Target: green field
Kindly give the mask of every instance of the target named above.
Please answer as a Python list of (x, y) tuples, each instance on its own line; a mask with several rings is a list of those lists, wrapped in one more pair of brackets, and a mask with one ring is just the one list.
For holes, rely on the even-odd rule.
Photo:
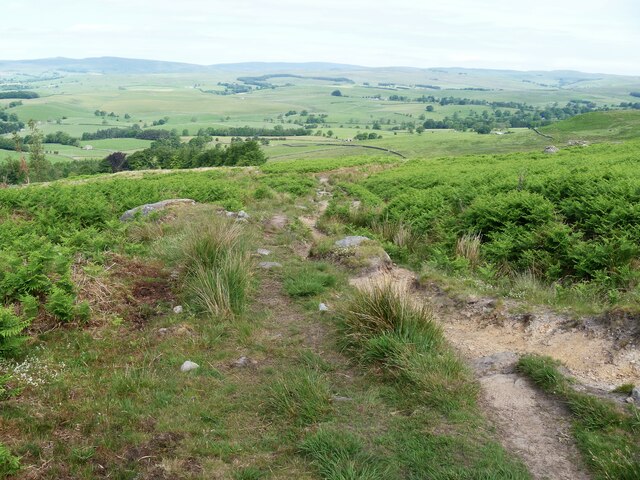
[[(440, 120), (457, 115), (464, 118), (472, 112), (479, 116), (496, 108), (485, 105), (446, 105), (388, 100), (392, 94), (414, 99), (424, 96), (467, 98), (476, 101), (501, 102), (521, 102), (531, 106), (542, 107), (576, 100), (592, 102), (598, 106), (613, 105), (632, 100), (629, 94), (638, 81), (632, 77), (591, 78), (587, 81), (554, 80), (552, 75), (508, 72), (441, 70), (425, 71), (380, 69), (341, 72), (340, 76), (351, 79), (353, 83), (341, 83), (303, 78), (273, 78), (269, 80), (275, 88), (257, 89), (242, 94), (218, 95), (203, 92), (225, 90), (217, 82), (238, 83), (238, 79), (255, 73), (226, 71), (207, 74), (107, 75), (66, 75), (55, 80), (31, 81), (28, 85), (42, 96), (10, 109), (23, 121), (36, 120), (44, 134), (62, 131), (76, 137), (106, 128), (138, 125), (144, 128), (163, 128), (194, 136), (201, 128), (243, 126), (272, 128), (276, 125), (295, 127), (294, 121), (305, 121), (299, 114), (303, 109), (314, 115), (326, 115), (324, 122), (309, 130), (312, 137), (332, 131), (333, 136), (345, 141), (362, 132), (370, 132), (375, 122), (380, 123), (382, 140), (368, 143), (396, 150), (410, 157), (533, 150), (548, 143), (543, 137), (513, 129), (514, 135), (498, 137), (479, 136), (472, 132), (435, 131), (422, 134), (408, 133), (408, 125), (419, 126), (426, 119)], [(60, 152), (58, 161), (70, 158), (97, 158), (115, 150), (129, 152), (148, 145), (123, 139), (95, 144), (93, 152), (70, 151), (59, 147), (50, 149)], [(557, 136), (567, 142), (572, 131), (583, 130), (586, 138), (607, 138), (603, 133), (585, 131), (587, 124), (569, 126)], [(272, 154), (278, 158), (301, 150), (284, 146)], [(168, 118), (167, 123), (154, 127), (152, 122)], [(625, 118), (632, 118), (635, 112), (618, 112)], [(322, 75), (324, 72), (303, 72), (304, 76)], [(623, 136), (633, 136), (633, 127), (624, 127), (628, 131)], [(334, 89), (340, 89), (342, 97), (331, 96)], [(309, 154), (317, 159), (317, 149), (309, 149)], [(104, 111), (108, 116), (95, 116), (95, 110)], [(338, 148), (326, 154), (343, 155)], [(516, 108), (501, 108), (506, 112), (515, 113)], [(422, 88), (424, 84), (437, 86), (438, 89)], [(434, 106), (433, 111), (425, 111), (425, 105)], [(298, 115), (284, 116), (294, 110)], [(622, 125), (632, 125), (622, 120)]]

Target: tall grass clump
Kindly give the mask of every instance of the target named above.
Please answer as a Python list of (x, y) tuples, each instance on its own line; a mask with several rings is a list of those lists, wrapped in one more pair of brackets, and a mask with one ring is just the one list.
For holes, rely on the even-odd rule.
[(629, 406), (629, 411), (625, 412), (612, 402), (591, 395), (576, 391), (571, 386), (571, 381), (560, 372), (558, 362), (548, 356), (526, 355), (519, 360), (517, 367), (520, 372), (526, 375), (544, 391), (556, 396), (566, 404), (573, 417), (573, 434), (587, 464), (594, 474), (594, 478), (605, 480), (630, 480), (640, 478), (640, 410), (634, 406)]
[(414, 304), (405, 292), (387, 283), (379, 283), (355, 292), (343, 311), (340, 320), (344, 347), (361, 363), (375, 368), (404, 391), (407, 399), (416, 398), (444, 412), (448, 412), (474, 404), (477, 388), (464, 365), (446, 342), (441, 328), (434, 320), (428, 306)]
[(242, 225), (213, 215), (203, 222), (193, 219), (186, 225), (182, 233), (178, 235), (165, 247), (169, 257), (182, 268), (184, 291), (190, 306), (196, 310), (218, 316), (231, 316), (240, 314), (245, 310), (253, 277), (253, 262), (251, 256), (251, 242)]
[(481, 235), (477, 233), (466, 233), (457, 240), (456, 247), (456, 255), (463, 258), (467, 259), (472, 268), (480, 264), (481, 259), (480, 255)]

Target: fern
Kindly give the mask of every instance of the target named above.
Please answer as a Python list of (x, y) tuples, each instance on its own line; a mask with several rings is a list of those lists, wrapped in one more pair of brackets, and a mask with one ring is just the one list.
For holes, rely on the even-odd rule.
[(0, 356), (5, 356), (13, 354), (19, 349), (26, 340), (28, 338), (20, 333), (28, 326), (29, 322), (22, 319), (16, 315), (12, 309), (3, 307), (0, 307)]
[(9, 475), (12, 475), (18, 472), (20, 468), (19, 460), (16, 456), (12, 455), (8, 448), (4, 444), (0, 443), (0, 478), (4, 478)]

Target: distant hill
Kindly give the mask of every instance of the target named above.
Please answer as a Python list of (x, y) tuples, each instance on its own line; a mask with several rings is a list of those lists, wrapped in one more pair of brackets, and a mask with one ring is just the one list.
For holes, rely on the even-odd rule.
[(102, 57), (79, 59), (75, 59), (60, 57), (29, 60), (0, 60), (0, 73), (38, 73), (50, 71), (77, 73), (129, 74), (134, 73), (191, 73), (207, 71), (207, 67), (193, 64), (139, 59), (132, 59), (116, 57)]
[(29, 74), (48, 72), (120, 74), (169, 73), (235, 72), (239, 74), (251, 72), (255, 73), (298, 72), (376, 72), (380, 74), (399, 73), (411, 76), (420, 75), (447, 75), (461, 80), (467, 75), (477, 77), (509, 77), (541, 87), (558, 87), (611, 77), (632, 79), (636, 82), (640, 81), (640, 77), (625, 77), (613, 75), (587, 73), (572, 71), (529, 71), (453, 68), (423, 68), (394, 66), (386, 67), (369, 67), (345, 64), (322, 62), (249, 62), (207, 65), (165, 61), (114, 57), (100, 57), (77, 59), (62, 57), (41, 59), (21, 60), (0, 60), (0, 74), (24, 73)]

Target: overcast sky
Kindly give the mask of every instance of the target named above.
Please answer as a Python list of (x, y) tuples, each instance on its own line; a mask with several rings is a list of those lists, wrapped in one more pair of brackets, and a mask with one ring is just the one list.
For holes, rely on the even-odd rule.
[(372, 66), (465, 67), (524, 69), (573, 69), (591, 72), (640, 74), (640, 0), (628, 0), (286, 0), (0, 0), (1, 18), (0, 59), (22, 59), (61, 56), (77, 58), (93, 56), (116, 56), (178, 61), (206, 64), (252, 61), (322, 61)]

